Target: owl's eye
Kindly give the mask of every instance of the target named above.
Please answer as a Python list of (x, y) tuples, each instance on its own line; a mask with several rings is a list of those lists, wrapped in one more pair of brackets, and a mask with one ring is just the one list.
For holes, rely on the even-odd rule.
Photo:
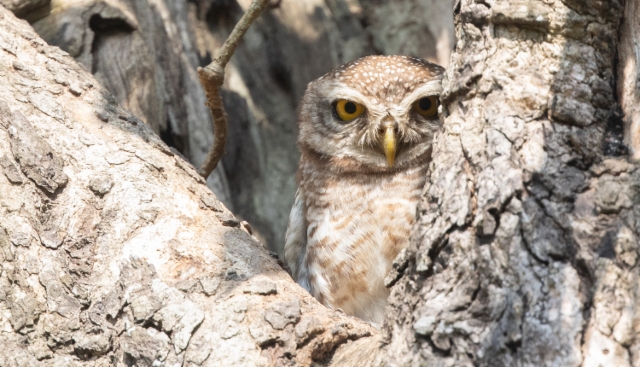
[(340, 99), (334, 103), (333, 108), (334, 113), (335, 117), (342, 121), (347, 122), (352, 120), (356, 118), (361, 115), (364, 111), (364, 105), (348, 100)]
[(437, 114), (438, 104), (438, 96), (430, 96), (428, 97), (424, 97), (417, 100), (413, 105), (413, 110), (417, 113), (424, 117), (432, 117)]

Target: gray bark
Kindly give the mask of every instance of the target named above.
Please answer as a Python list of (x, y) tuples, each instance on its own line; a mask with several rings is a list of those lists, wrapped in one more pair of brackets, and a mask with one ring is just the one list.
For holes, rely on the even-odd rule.
[[(248, 32), (226, 71), (226, 88), (223, 96), (229, 117), (229, 138), (226, 155), (207, 183), (214, 193), (237, 215), (250, 222), (257, 236), (273, 250), (281, 253), (288, 216), (296, 190), (294, 178), (299, 156), (295, 143), (297, 135), (296, 108), (308, 82), (347, 61), (373, 53), (397, 53), (419, 56), (446, 66), (453, 43), (452, 1), (430, 0), (393, 1), (363, 0), (282, 0), (277, 7), (267, 10)], [(118, 102), (143, 120), (198, 167), (212, 143), (211, 124), (195, 71), (197, 66), (204, 66), (220, 47), (250, 1), (176, 0), (148, 1), (144, 0), (88, 1), (52, 0), (50, 8), (26, 16), (39, 34), (49, 43), (61, 47), (84, 65), (116, 97)]]
[[(67, 0), (53, 0), (48, 5), (26, 15), (38, 34), (49, 43), (65, 50), (95, 76), (98, 80), (116, 99), (119, 104), (130, 111), (148, 125), (168, 143), (197, 166), (201, 163), (213, 140), (209, 111), (205, 104), (205, 96), (199, 82), (196, 69), (201, 62), (192, 26), (195, 10), (185, 1), (167, 1), (153, 2), (128, 0), (79, 2)], [(223, 170), (210, 175), (208, 184), (223, 202), (232, 208), (228, 183)]]
[[(640, 169), (630, 160), (622, 141), (622, 124), (632, 125), (636, 70), (622, 65), (634, 56), (634, 6), (628, 2), (567, 0), (478, 2), (462, 0), (455, 5), (456, 48), (447, 71), (443, 98), (443, 129), (434, 142), (433, 158), (409, 251), (396, 261), (397, 278), (382, 332), (323, 307), (293, 283), (255, 239), (207, 189), (188, 163), (168, 149), (142, 122), (123, 109), (65, 54), (47, 46), (29, 29), (0, 7), (0, 79), (0, 144), (0, 227), (1, 264), (0, 291), (1, 365), (109, 365), (113, 363), (211, 365), (471, 366), (640, 366), (637, 311)], [(272, 109), (286, 109), (304, 86), (291, 87), (314, 72), (307, 70), (325, 53), (340, 61), (351, 37), (337, 38), (273, 24), (275, 18), (292, 27), (302, 18), (308, 29), (327, 23), (310, 21), (317, 8), (283, 0), (280, 8), (261, 20), (240, 49), (230, 79), (230, 105), (242, 115), (244, 100), (250, 108), (244, 127), (255, 144), (295, 135)], [(341, 33), (371, 35), (371, 48), (382, 47), (389, 34), (375, 27), (372, 18), (394, 30), (401, 15), (357, 7), (357, 2), (328, 1), (317, 5), (321, 9), (346, 9), (367, 22), (334, 22)], [(218, 13), (215, 1), (193, 4), (197, 53), (214, 46), (224, 33), (205, 32), (212, 22), (230, 28), (240, 9), (230, 15)], [(270, 89), (273, 70), (260, 59), (291, 28), (299, 38), (281, 48), (307, 61), (281, 66), (292, 82), (288, 89)], [(250, 154), (234, 148), (236, 162), (247, 162), (242, 154), (263, 159), (258, 172), (290, 160), (260, 145)], [(370, 1), (361, 4), (412, 8), (396, 14), (417, 14), (408, 2)], [(300, 52), (294, 44), (308, 42), (319, 54)], [(408, 53), (413, 45), (392, 42), (386, 45)], [(325, 37), (336, 42), (329, 47), (308, 41)], [(307, 10), (289, 14), (285, 4)], [(281, 53), (266, 59), (291, 61)], [(242, 69), (258, 59), (256, 69)]]
[(617, 94), (619, 98), (619, 103), (623, 113), (624, 129), (624, 141), (630, 150), (631, 155), (634, 160), (640, 159), (640, 87), (638, 83), (640, 79), (640, 50), (638, 45), (640, 40), (640, 4), (635, 1), (626, 1), (623, 20), (619, 32), (620, 38), (618, 46), (618, 64), (617, 71), (618, 75)]
[(262, 366), (324, 363), (342, 343), (378, 333), (369, 325), (324, 307), (294, 283), (273, 257), (210, 191), (191, 165), (174, 153), (142, 121), (118, 105), (114, 97), (66, 53), (45, 43), (28, 25), (0, 6), (0, 225), (0, 366)]
[(420, 208), (404, 275), (393, 289), (385, 333), (392, 366), (640, 366), (638, 331), (638, 231), (640, 227), (640, 169), (629, 161), (621, 144), (622, 122), (616, 102), (616, 46), (624, 7), (617, 1), (511, 1), (489, 2), (461, 0), (455, 9), (457, 45), (447, 72), (442, 99), (445, 118), (442, 131), (436, 138), (427, 182)]

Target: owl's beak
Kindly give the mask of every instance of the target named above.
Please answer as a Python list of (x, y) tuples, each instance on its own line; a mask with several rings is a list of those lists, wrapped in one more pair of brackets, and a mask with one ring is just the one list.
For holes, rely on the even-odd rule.
[(397, 148), (397, 141), (395, 129), (393, 126), (386, 126), (384, 133), (383, 144), (383, 148), (389, 167), (393, 167), (395, 159)]

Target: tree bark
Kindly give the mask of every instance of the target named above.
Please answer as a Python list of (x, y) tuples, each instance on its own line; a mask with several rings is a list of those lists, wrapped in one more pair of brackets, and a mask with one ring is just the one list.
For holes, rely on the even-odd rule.
[[(395, 278), (387, 320), (381, 332), (336, 311), (327, 310), (294, 284), (243, 225), (210, 193), (194, 169), (159, 140), (144, 123), (126, 111), (66, 54), (46, 45), (28, 26), (0, 7), (0, 161), (4, 175), (0, 175), (0, 346), (0, 366), (45, 365), (151, 365), (155, 360), (165, 365), (210, 366), (225, 365), (448, 366), (640, 366), (638, 331), (638, 230), (640, 226), (640, 172), (622, 144), (622, 127), (629, 117), (635, 74), (619, 72), (633, 47), (633, 5), (610, 1), (579, 1), (567, 0), (478, 2), (462, 0), (454, 6), (457, 44), (443, 84), (443, 128), (434, 141), (433, 159), (409, 250), (395, 261)], [(238, 52), (247, 61), (260, 47)]]
[(297, 285), (241, 223), (217, 200), (191, 165), (170, 150), (142, 121), (114, 103), (116, 99), (66, 53), (43, 42), (27, 23), (16, 19), (8, 10), (0, 6), (0, 166), (0, 272), (0, 366), (135, 366), (261, 366), (324, 363), (342, 343), (378, 333), (371, 326), (336, 311), (328, 310)]
[(619, 99), (619, 103), (623, 113), (624, 129), (624, 141), (629, 149), (633, 160), (640, 160), (640, 84), (637, 83), (640, 78), (640, 49), (637, 47), (640, 40), (640, 4), (636, 1), (626, 1), (623, 20), (619, 32), (620, 38), (618, 46), (618, 65), (617, 69), (618, 77), (617, 92)]
[[(229, 138), (221, 165), (208, 180), (208, 185), (225, 205), (238, 216), (250, 222), (256, 236), (272, 250), (281, 253), (288, 218), (296, 188), (294, 177), (299, 158), (296, 146), (296, 107), (309, 82), (343, 63), (365, 55), (380, 53), (398, 53), (422, 57), (446, 66), (453, 43), (452, 0), (381, 1), (377, 0), (285, 0), (266, 10), (251, 27), (225, 72), (227, 81), (223, 87), (223, 100), (229, 116)], [(68, 52), (88, 69), (117, 99), (119, 103), (151, 126), (168, 143), (199, 168), (213, 141), (211, 123), (195, 70), (199, 66), (205, 66), (214, 56), (251, 1), (185, 0), (91, 0), (85, 1), (51, 0), (50, 6), (27, 14), (26, 18), (46, 41)], [(22, 0), (1, 0), (9, 3)]]
[(491, 2), (460, 0), (455, 9), (457, 46), (446, 74), (442, 99), (445, 118), (442, 131), (436, 138), (428, 178), (407, 257), (406, 270), (392, 292), (385, 334), (391, 366), (640, 366), (638, 331), (638, 231), (640, 223), (640, 169), (629, 161), (621, 144), (622, 122), (616, 102), (616, 49), (624, 6), (619, 1), (509, 1)]

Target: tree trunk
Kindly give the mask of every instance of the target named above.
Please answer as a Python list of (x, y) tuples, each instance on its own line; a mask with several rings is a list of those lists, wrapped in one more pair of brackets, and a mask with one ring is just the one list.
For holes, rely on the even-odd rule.
[[(628, 159), (622, 140), (622, 123), (629, 121), (636, 73), (616, 71), (633, 61), (634, 9), (614, 1), (526, 1), (476, 2), (461, 0), (454, 6), (457, 44), (448, 69), (443, 97), (444, 128), (434, 142), (433, 158), (410, 249), (396, 260), (396, 280), (382, 333), (357, 320), (323, 307), (295, 284), (237, 219), (209, 191), (190, 165), (168, 149), (144, 123), (126, 111), (66, 54), (44, 44), (28, 26), (0, 7), (0, 160), (4, 175), (0, 175), (0, 346), (0, 366), (61, 365), (217, 365), (452, 366), (640, 366), (637, 335), (638, 251), (640, 169)], [(394, 30), (395, 13), (375, 10), (395, 2), (368, 1), (370, 16)], [(399, 52), (410, 52), (412, 44), (385, 43), (386, 31), (371, 30), (374, 45), (396, 45)], [(253, 53), (238, 54), (248, 61)]]
[(341, 343), (378, 333), (371, 326), (336, 311), (327, 310), (295, 283), (252, 235), (211, 193), (191, 165), (172, 152), (142, 121), (114, 103), (115, 98), (107, 92), (67, 54), (41, 40), (30, 26), (0, 6), (0, 162), (0, 272), (0, 366), (159, 366), (238, 366), (305, 365), (326, 360)]
[(620, 27), (619, 34), (617, 73), (618, 73), (617, 94), (619, 97), (619, 103), (623, 111), (624, 131), (624, 141), (630, 150), (631, 156), (636, 161), (640, 159), (640, 84), (637, 83), (640, 79), (640, 50), (638, 45), (640, 40), (640, 3), (636, 1), (627, 1), (625, 5), (623, 22)]
[(385, 333), (391, 366), (640, 366), (638, 330), (638, 231), (640, 224), (640, 169), (628, 161), (622, 141), (622, 120), (616, 102), (616, 48), (624, 7), (617, 1), (515, 1), (487, 2), (460, 0), (455, 9), (457, 46), (446, 74), (443, 96), (444, 126), (434, 143), (433, 158), (407, 258), (406, 271), (393, 290)]

